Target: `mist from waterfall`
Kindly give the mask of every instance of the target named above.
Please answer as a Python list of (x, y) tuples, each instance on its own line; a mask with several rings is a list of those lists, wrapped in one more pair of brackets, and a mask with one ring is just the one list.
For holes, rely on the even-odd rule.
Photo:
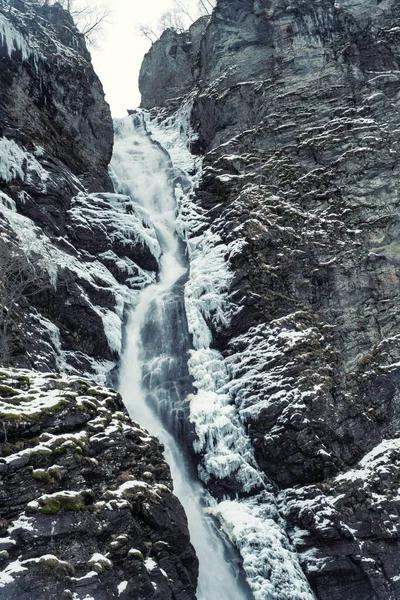
[(243, 600), (248, 597), (238, 578), (238, 570), (228, 558), (226, 548), (210, 517), (205, 515), (203, 499), (205, 492), (201, 484), (194, 479), (185, 457), (183, 437), (187, 436), (188, 410), (184, 402), (185, 396), (192, 390), (187, 368), (187, 355), (189, 340), (183, 301), (183, 288), (187, 270), (183, 256), (183, 249), (175, 233), (175, 217), (176, 203), (171, 183), (172, 167), (168, 156), (161, 147), (153, 142), (147, 133), (143, 117), (139, 114), (115, 121), (115, 144), (112, 165), (119, 192), (126, 194), (142, 206), (156, 231), (161, 250), (159, 258), (160, 270), (158, 281), (142, 290), (137, 302), (128, 319), (125, 348), (120, 369), (120, 391), (131, 417), (164, 443), (166, 460), (170, 464), (174, 485), (174, 492), (184, 506), (188, 519), (191, 538), (200, 562), (200, 570), (197, 600)]

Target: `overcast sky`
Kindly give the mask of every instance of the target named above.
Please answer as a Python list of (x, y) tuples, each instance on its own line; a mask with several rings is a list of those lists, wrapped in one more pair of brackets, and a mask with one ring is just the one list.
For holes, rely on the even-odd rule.
[(137, 34), (137, 23), (156, 23), (158, 18), (173, 5), (173, 0), (110, 0), (112, 15), (109, 23), (104, 27), (104, 35), (100, 42), (99, 49), (90, 48), (95, 69), (103, 84), (107, 100), (111, 106), (113, 117), (126, 116), (126, 110), (137, 107), (141, 103), (137, 83), (142, 58), (150, 46), (149, 41)]

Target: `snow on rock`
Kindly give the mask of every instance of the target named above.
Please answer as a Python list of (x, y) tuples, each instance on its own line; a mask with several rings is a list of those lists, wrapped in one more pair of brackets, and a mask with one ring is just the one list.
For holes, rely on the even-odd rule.
[(15, 576), (16, 574), (21, 572), (27, 570), (23, 565), (20, 560), (16, 560), (9, 564), (5, 569), (0, 572), (0, 588), (4, 588), (9, 584), (14, 582)]
[(172, 493), (172, 480), (158, 441), (130, 420), (117, 392), (85, 379), (18, 369), (1, 369), (0, 377), (0, 494), (3, 499), (0, 509), (1, 538), (0, 597), (9, 600), (18, 600), (28, 587), (34, 589), (38, 598), (47, 598), (49, 587), (54, 597), (62, 597), (66, 588), (81, 598), (83, 585), (87, 595), (97, 599), (105, 588), (116, 598), (124, 592), (134, 593), (138, 585), (143, 589), (153, 589), (149, 571), (161, 560), (165, 574), (163, 587), (170, 596), (185, 586), (187, 597), (193, 600), (197, 573), (197, 560), (190, 542), (183, 509)]
[(36, 62), (38, 58), (38, 52), (32, 48), (24, 35), (13, 26), (13, 25), (4, 15), (0, 14), (0, 42), (6, 49), (9, 57), (11, 58), (12, 54), (19, 51), (24, 62), (33, 56)]
[(0, 140), (0, 179), (7, 183), (17, 178), (23, 181), (32, 181), (32, 175), (36, 175), (39, 179), (43, 191), (45, 191), (45, 183), (48, 176), (46, 171), (41, 165), (33, 154), (22, 149), (14, 140), (1, 137)]
[(126, 590), (128, 583), (127, 581), (122, 581), (118, 586), (118, 595), (120, 595)]
[[(3, 192), (0, 208), (1, 227), (8, 237), (15, 236), (19, 246), (29, 258), (34, 259), (37, 268), (48, 276), (50, 289), (66, 291), (65, 286), (71, 287), (68, 281), (73, 280), (80, 304), (84, 304), (100, 319), (110, 353), (106, 358), (112, 358), (121, 352), (122, 334), (125, 307), (135, 303), (137, 291), (154, 280), (154, 273), (137, 266), (142, 255), (145, 267), (155, 268), (157, 264), (154, 256), (146, 245), (146, 240), (157, 250), (158, 243), (151, 235), (151, 226), (143, 224), (142, 218), (136, 214), (126, 214), (125, 209), (127, 198), (116, 194), (92, 195), (78, 194), (68, 214), (68, 223), (71, 239), (75, 246), (62, 239), (63, 244), (58, 244), (28, 217), (16, 212), (14, 202)], [(49, 338), (48, 347), (55, 356), (59, 368), (74, 373), (76, 358), (64, 345), (63, 327), (57, 326), (48, 318), (34, 310), (34, 320)], [(84, 371), (101, 373), (113, 366), (112, 361), (102, 361), (99, 356), (94, 362), (90, 356), (86, 356)], [(40, 353), (36, 352), (36, 362), (40, 357)], [(103, 373), (98, 381), (105, 381)], [(66, 297), (66, 305), (72, 301)]]
[[(109, 239), (109, 247), (117, 248), (118, 253), (125, 252), (129, 257), (129, 250), (137, 245), (143, 246), (143, 251), (147, 248), (155, 259), (159, 259), (161, 252), (155, 231), (147, 216), (142, 209), (127, 196), (116, 194), (80, 194), (72, 200), (72, 205), (68, 212), (68, 230), (72, 239), (79, 240), (84, 247), (88, 244), (88, 250), (93, 250), (93, 244), (101, 245), (101, 238), (105, 236)], [(93, 232), (92, 237), (89, 232)]]

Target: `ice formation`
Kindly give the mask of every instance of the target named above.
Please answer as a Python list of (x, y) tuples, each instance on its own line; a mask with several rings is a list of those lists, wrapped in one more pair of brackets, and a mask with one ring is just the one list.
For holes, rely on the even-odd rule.
[(0, 14), (0, 43), (7, 48), (8, 56), (11, 58), (12, 54), (17, 51), (21, 52), (22, 60), (24, 61), (28, 60), (32, 56), (37, 57), (37, 52), (31, 48), (28, 42), (22, 33), (17, 30), (10, 22), (10, 21)]
[[(239, 500), (228, 500), (212, 505), (209, 510), (219, 521), (223, 530), (241, 553), (248, 582), (256, 600), (310, 600), (314, 597), (299, 564), (297, 555), (288, 538), (273, 494), (268, 491), (269, 483), (257, 468), (251, 444), (245, 429), (246, 415), (235, 401), (238, 374), (229, 360), (210, 347), (212, 340), (209, 323), (217, 327), (228, 322), (236, 308), (229, 299), (229, 291), (232, 274), (229, 268), (229, 259), (238, 251), (236, 239), (227, 245), (222, 243), (217, 233), (213, 232), (207, 214), (195, 204), (194, 194), (201, 172), (201, 160), (190, 153), (189, 146), (194, 137), (189, 125), (190, 100), (172, 117), (168, 117), (160, 123), (148, 118), (146, 124), (151, 136), (167, 150), (178, 178), (175, 192), (178, 208), (176, 230), (186, 243), (189, 261), (189, 278), (185, 288), (185, 301), (188, 324), (194, 347), (190, 354), (189, 367), (197, 392), (190, 396), (190, 418), (195, 427), (196, 435), (195, 450), (203, 456), (199, 474), (205, 483), (212, 479), (235, 478), (243, 491), (257, 493), (251, 498)], [(250, 382), (253, 376), (250, 350), (242, 359), (249, 364), (239, 374)]]

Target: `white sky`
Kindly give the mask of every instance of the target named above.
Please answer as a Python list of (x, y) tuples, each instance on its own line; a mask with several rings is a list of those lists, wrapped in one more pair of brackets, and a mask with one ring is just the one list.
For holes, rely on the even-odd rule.
[[(136, 29), (138, 23), (156, 23), (161, 14), (173, 7), (173, 0), (109, 0), (112, 12), (110, 23), (104, 26), (104, 37), (99, 40), (99, 48), (90, 48), (95, 69), (103, 84), (107, 100), (110, 104), (113, 117), (127, 116), (127, 109), (136, 108), (140, 103), (140, 96), (137, 83), (141, 63), (144, 55), (150, 47), (149, 41), (138, 34)], [(100, 0), (95, 3), (103, 4)]]

